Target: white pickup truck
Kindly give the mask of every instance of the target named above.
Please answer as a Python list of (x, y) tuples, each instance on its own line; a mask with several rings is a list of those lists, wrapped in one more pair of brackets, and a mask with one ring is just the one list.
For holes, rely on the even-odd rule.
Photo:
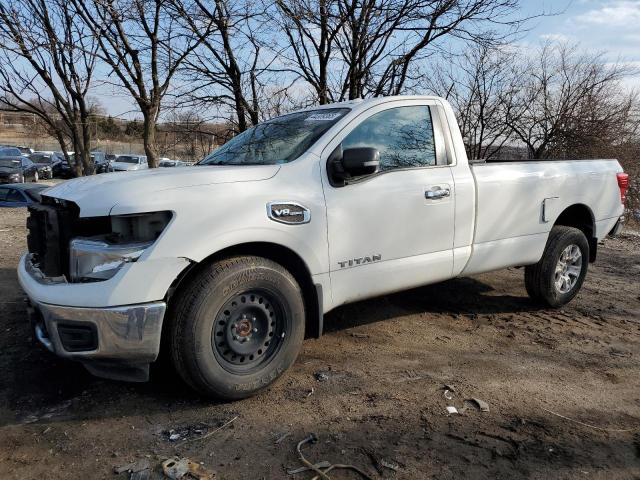
[(195, 166), (181, 169), (155, 169), (74, 179), (44, 191), (41, 202), (30, 209), (28, 247), (18, 266), (19, 280), (28, 297), (34, 332), (39, 341), (58, 355), (80, 361), (94, 374), (110, 378), (144, 381), (148, 378), (149, 366), (164, 349), (185, 381), (203, 394), (230, 400), (248, 396), (270, 384), (293, 364), (305, 336), (319, 337), (325, 313), (346, 303), (452, 278), (523, 265), (526, 289), (534, 301), (545, 307), (563, 306), (578, 293), (600, 240), (619, 229), (628, 179), (616, 160), (498, 162), (469, 164), (452, 109), (442, 98), (416, 96), (382, 98), (328, 105), (284, 115), (247, 130), (213, 152)]

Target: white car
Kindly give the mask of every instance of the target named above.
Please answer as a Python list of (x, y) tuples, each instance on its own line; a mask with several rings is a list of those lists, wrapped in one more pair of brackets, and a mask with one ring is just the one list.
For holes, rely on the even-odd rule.
[(322, 106), (279, 117), (244, 131), (191, 168), (146, 170), (129, 174), (78, 178), (44, 191), (42, 203), (31, 208), (29, 250), (20, 260), (17, 276), (29, 299), (37, 338), (57, 355), (81, 361), (94, 375), (144, 381), (163, 344), (186, 382), (206, 395), (227, 399), (245, 398), (270, 384), (292, 365), (306, 336), (321, 336), (324, 313), (346, 303), (449, 279), (523, 265), (526, 290), (537, 305), (559, 308), (575, 297), (596, 254), (598, 242), (619, 229), (628, 179), (616, 160), (495, 162), (469, 164), (452, 108), (442, 98), (417, 96), (380, 98)]
[(108, 171), (135, 171), (139, 170), (148, 169), (147, 157), (142, 155), (118, 155), (116, 158), (111, 164)]

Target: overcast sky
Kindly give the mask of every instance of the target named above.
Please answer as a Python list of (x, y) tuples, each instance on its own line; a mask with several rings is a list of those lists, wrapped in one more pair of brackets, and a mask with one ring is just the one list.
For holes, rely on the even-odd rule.
[[(590, 51), (605, 52), (607, 58), (612, 62), (620, 61), (632, 63), (640, 68), (640, 0), (521, 0), (521, 10), (518, 15), (531, 16), (543, 13), (554, 14), (532, 20), (519, 42), (528, 45), (537, 46), (547, 38), (558, 39), (580, 44), (581, 48)], [(109, 114), (130, 118), (139, 116), (131, 112), (132, 102), (120, 92), (117, 97), (107, 88), (97, 95)], [(640, 88), (640, 75), (626, 81), (628, 88)]]

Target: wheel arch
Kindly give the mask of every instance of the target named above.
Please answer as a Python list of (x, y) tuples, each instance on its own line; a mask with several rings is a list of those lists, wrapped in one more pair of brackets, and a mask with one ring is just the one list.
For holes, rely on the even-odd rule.
[(595, 218), (591, 209), (586, 204), (573, 204), (562, 211), (554, 223), (554, 226), (558, 225), (572, 227), (579, 229), (584, 233), (588, 241), (589, 247), (589, 262), (595, 262), (597, 253), (597, 239), (595, 236), (596, 229)]
[(240, 255), (250, 255), (269, 259), (283, 266), (292, 274), (302, 289), (306, 313), (305, 336), (309, 338), (318, 338), (322, 335), (323, 321), (323, 296), (322, 285), (314, 284), (309, 267), (300, 255), (288, 247), (272, 242), (263, 242), (253, 241), (229, 246), (215, 252), (198, 262), (193, 263), (175, 280), (167, 293), (166, 300), (171, 307), (171, 297), (180, 291), (181, 287), (185, 285), (189, 279), (198, 274), (202, 267), (222, 259)]

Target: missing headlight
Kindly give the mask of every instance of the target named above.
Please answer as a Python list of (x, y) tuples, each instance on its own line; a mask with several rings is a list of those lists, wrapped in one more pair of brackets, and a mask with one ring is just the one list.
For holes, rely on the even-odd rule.
[(157, 239), (171, 219), (171, 212), (158, 212), (115, 216), (111, 217), (112, 234), (117, 236), (118, 242), (140, 242), (153, 241)]

